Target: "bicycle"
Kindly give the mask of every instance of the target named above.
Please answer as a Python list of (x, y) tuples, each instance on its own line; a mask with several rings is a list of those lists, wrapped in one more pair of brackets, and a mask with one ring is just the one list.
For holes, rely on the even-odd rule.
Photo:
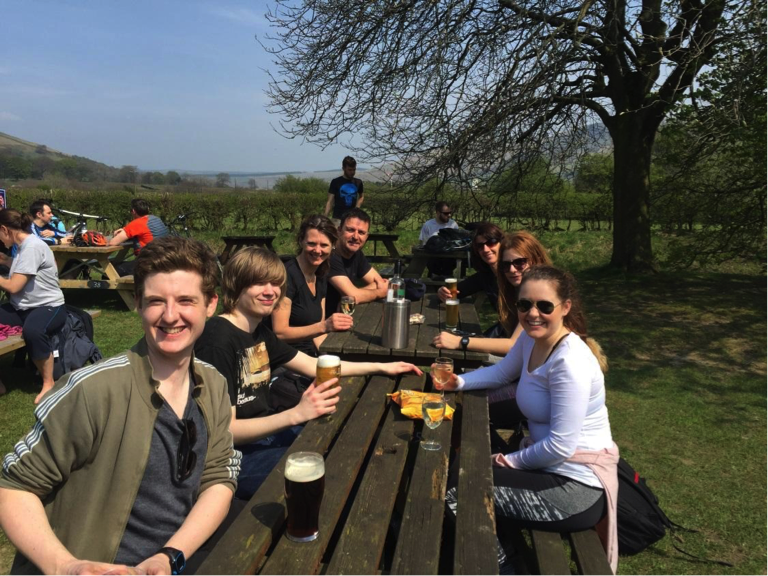
[[(87, 214), (80, 212), (70, 211), (58, 208), (52, 208), (53, 211), (61, 216), (66, 215), (78, 217), (76, 223), (67, 230), (67, 234), (71, 236), (73, 244), (84, 233), (88, 231), (88, 218), (97, 222), (108, 222), (109, 218), (102, 216)], [(78, 279), (91, 280), (91, 275), (92, 269), (99, 263), (95, 260), (91, 260), (84, 262), (74, 259), (64, 264), (60, 277), (66, 279)], [(97, 269), (101, 274), (102, 278), (105, 276), (103, 272)]]

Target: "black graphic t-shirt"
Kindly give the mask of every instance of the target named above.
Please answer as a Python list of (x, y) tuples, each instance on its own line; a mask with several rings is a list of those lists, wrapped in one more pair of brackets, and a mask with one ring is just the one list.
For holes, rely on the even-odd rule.
[(214, 366), (227, 380), (231, 404), (236, 407), (236, 418), (241, 419), (265, 416), (270, 414), (269, 401), (269, 386), (271, 379), (271, 371), (293, 359), (299, 351), (279, 340), (270, 329), (261, 322), (252, 335), (240, 329), (225, 318), (215, 317), (207, 322), (203, 333), (195, 345), (195, 353), (198, 358)]
[(328, 282), (326, 298), (326, 318), (338, 311), (338, 305), (342, 296), (334, 286), (330, 279), (337, 276), (346, 276), (356, 285), (370, 271), (372, 267), (361, 250), (357, 250), (350, 258), (343, 258), (338, 252), (334, 252), (331, 256), (330, 261), (330, 270), (328, 276)]
[(329, 189), (329, 194), (334, 194), (334, 201), (332, 217), (338, 219), (346, 212), (350, 209), (356, 206), (358, 198), (363, 196), (363, 183), (360, 179), (354, 178), (350, 180), (342, 176), (340, 176), (331, 181)]

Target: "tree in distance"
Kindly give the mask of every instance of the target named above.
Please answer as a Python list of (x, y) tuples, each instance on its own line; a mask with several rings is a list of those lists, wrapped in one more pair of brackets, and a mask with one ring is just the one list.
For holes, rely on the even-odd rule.
[(438, 2), (359, 0), (277, 0), (266, 16), (277, 32), (261, 41), (274, 63), (268, 95), (271, 111), (281, 115), (280, 129), (287, 137), (298, 137), (325, 146), (349, 135), (349, 147), (369, 163), (393, 163), (400, 181), (420, 184), (435, 178), (464, 184), (501, 173), (549, 150), (572, 151), (573, 137), (583, 137), (590, 123), (601, 122), (612, 137), (615, 170), (612, 188), (614, 217), (612, 265), (635, 271), (653, 269), (650, 209), (651, 148), (663, 119), (682, 102), (703, 67), (710, 65), (723, 44), (744, 37), (743, 24), (759, 3), (749, 0), (682, 0), (676, 3), (657, 0), (445, 0)]
[(227, 187), (231, 180), (230, 174), (222, 172), (216, 175), (216, 187)]

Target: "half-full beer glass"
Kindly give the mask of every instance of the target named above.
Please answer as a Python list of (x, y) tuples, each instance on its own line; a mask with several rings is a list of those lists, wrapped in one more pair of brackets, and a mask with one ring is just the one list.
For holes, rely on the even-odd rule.
[(333, 378), (341, 378), (341, 361), (338, 356), (330, 355), (322, 355), (317, 358), (317, 365), (316, 380), (318, 385), (323, 383)]
[(308, 542), (317, 539), (319, 528), (319, 512), (324, 492), (324, 461), (321, 454), (313, 452), (297, 452), (288, 456), (285, 469), (285, 493), (287, 509), (287, 527), (286, 534), (287, 538), (295, 542)]
[(454, 330), (458, 327), (459, 315), (459, 300), (451, 299), (445, 302), (446, 315), (445, 318), (445, 327), (450, 330)]
[(451, 294), (450, 299), (458, 299), (458, 291), (457, 286), (458, 280), (455, 278), (446, 278), (445, 281), (445, 287), (449, 290)]

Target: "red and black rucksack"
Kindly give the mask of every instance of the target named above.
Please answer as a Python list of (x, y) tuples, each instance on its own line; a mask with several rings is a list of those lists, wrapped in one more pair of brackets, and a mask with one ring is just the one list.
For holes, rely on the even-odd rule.
[(85, 231), (74, 239), (74, 244), (83, 247), (94, 247), (107, 246), (107, 241), (105, 236), (99, 232), (95, 231)]
[[(665, 536), (667, 529), (674, 538), (676, 530), (693, 533), (698, 531), (686, 528), (670, 520), (660, 507), (658, 498), (647, 485), (645, 478), (641, 477), (626, 460), (620, 458), (618, 465), (618, 474), (619, 486), (617, 508), (617, 520), (619, 553), (623, 555), (633, 555), (639, 553)], [(681, 549), (673, 542), (673, 547), (679, 552), (695, 559), (709, 562), (713, 562), (726, 566), (733, 565), (723, 561), (706, 559), (695, 556)]]

